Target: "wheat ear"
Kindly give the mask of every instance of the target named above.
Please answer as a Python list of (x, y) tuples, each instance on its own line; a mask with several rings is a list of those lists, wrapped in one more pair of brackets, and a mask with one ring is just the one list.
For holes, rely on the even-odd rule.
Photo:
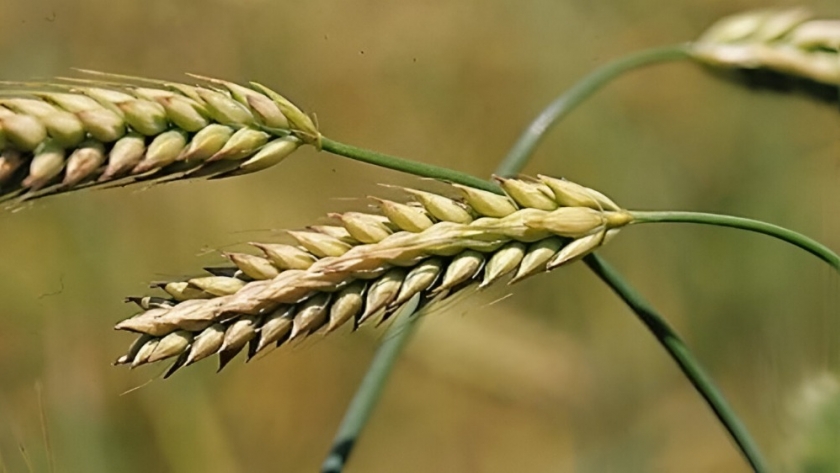
[(312, 120), (284, 97), (259, 84), (246, 87), (218, 79), (195, 76), (202, 84), (193, 85), (87, 71), (94, 79), (63, 79), (47, 83), (27, 83), (5, 82), (0, 85), (0, 200), (26, 200), (95, 185), (122, 185), (139, 181), (201, 177), (222, 177), (258, 171), (279, 162), (303, 143), (320, 145), (320, 136)]
[(713, 25), (692, 45), (691, 52), (696, 59), (716, 68), (737, 69), (750, 73), (748, 78), (758, 85), (780, 86), (802, 84), (809, 91), (835, 101), (839, 98), (836, 86), (840, 86), (840, 20), (815, 19), (807, 9), (797, 8), (793, 9), (774, 9), (746, 12), (724, 18)]
[(532, 275), (575, 261), (601, 246), (633, 218), (603, 194), (565, 180), (541, 176), (536, 180), (497, 178), (507, 197), (462, 185), (453, 185), (461, 200), (415, 189), (402, 189), (414, 199), (409, 204), (374, 198), (380, 214), (352, 212), (330, 215), (341, 224), (310, 227), (306, 230), (288, 232), (298, 244), (253, 243), (264, 254), (226, 253), (234, 267), (209, 269), (209, 276), (158, 284), (169, 297), (128, 298), (146, 310), (117, 324), (116, 328), (142, 334), (116, 363), (136, 366), (173, 357), (177, 359), (167, 374), (218, 352), (221, 368), (247, 345), (249, 359), (261, 351), (311, 334), (324, 327), (327, 333), (353, 320), (355, 326), (378, 317), (383, 321), (418, 294), (426, 307), (472, 287), (483, 288), (507, 276), (512, 284)]

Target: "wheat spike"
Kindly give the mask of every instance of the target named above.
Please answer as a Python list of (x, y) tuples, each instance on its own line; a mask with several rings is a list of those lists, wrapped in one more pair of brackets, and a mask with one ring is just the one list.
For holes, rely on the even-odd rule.
[(88, 71), (84, 71), (91, 79), (66, 78), (44, 83), (0, 82), (0, 201), (16, 199), (20, 201), (97, 185), (124, 185), (140, 181), (155, 181), (202, 177), (223, 177), (254, 172), (276, 164), (304, 143), (319, 145), (320, 136), (312, 120), (282, 96), (259, 84), (252, 84), (252, 88), (217, 79), (195, 76), (200, 85), (190, 85)]
[(707, 30), (691, 47), (692, 54), (698, 60), (714, 68), (740, 70), (752, 85), (783, 89), (795, 86), (826, 100), (837, 101), (840, 82), (840, 20), (830, 20), (814, 19), (812, 14), (805, 8), (773, 9), (745, 12), (721, 19)]
[(380, 323), (418, 294), (422, 305), (428, 307), (470, 287), (483, 288), (507, 276), (511, 283), (576, 260), (599, 248), (633, 218), (603, 194), (564, 180), (541, 176), (537, 179), (498, 179), (507, 197), (477, 189), (453, 186), (460, 199), (414, 189), (402, 189), (415, 200), (406, 204), (374, 198), (382, 214), (352, 212), (329, 215), (340, 223), (288, 232), (297, 244), (252, 243), (262, 254), (229, 253), (225, 255), (235, 266), (227, 268), (208, 268), (210, 276), (157, 284), (169, 297), (128, 297), (145, 311), (117, 324), (116, 328), (141, 334), (126, 354), (116, 361), (133, 367), (166, 358), (176, 358), (166, 377), (181, 367), (218, 353), (221, 368), (248, 345), (248, 359), (260, 352), (323, 329), (328, 333), (353, 320), (355, 326), (379, 317)]

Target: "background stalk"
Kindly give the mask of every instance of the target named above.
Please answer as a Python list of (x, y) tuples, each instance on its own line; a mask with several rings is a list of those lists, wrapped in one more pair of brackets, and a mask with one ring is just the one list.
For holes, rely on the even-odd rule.
[[(341, 473), (348, 460), (357, 440), (368, 420), (372, 411), (379, 399), (396, 361), (422, 318), (415, 316), (416, 301), (413, 306), (406, 307), (387, 330), (382, 343), (376, 352), (370, 366), (345, 413), (328, 455), (321, 467), (322, 473)], [(496, 184), (468, 174), (423, 163), (411, 161), (342, 143), (322, 136), (322, 149), (332, 153), (359, 161), (403, 172), (462, 184), (501, 194), (501, 188)]]
[(594, 252), (583, 259), (587, 266), (627, 304), (668, 353), (701, 396), (727, 431), (755, 472), (764, 472), (769, 471), (757, 446), (748, 431), (712, 380), (705, 372), (699, 362), (673, 329), (638, 292), (625, 282), (622, 276)]
[(387, 380), (399, 355), (403, 350), (412, 334), (420, 318), (413, 316), (420, 298), (416, 296), (397, 315), (388, 330), (348, 408), (336, 434), (331, 449), (321, 468), (322, 473), (338, 473), (342, 471), (362, 430), (379, 400)]
[(498, 167), (496, 173), (503, 176), (510, 176), (519, 173), (549, 129), (599, 89), (623, 74), (643, 66), (669, 61), (685, 59), (689, 57), (689, 43), (666, 46), (648, 49), (624, 56), (602, 66), (590, 73), (548, 105), (526, 128)]

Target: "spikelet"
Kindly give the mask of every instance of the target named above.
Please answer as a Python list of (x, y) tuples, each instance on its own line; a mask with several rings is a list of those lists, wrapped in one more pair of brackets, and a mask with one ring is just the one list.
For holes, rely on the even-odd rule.
[(739, 70), (750, 85), (768, 87), (783, 90), (795, 87), (829, 101), (837, 102), (840, 83), (840, 20), (816, 20), (807, 9), (796, 8), (792, 9), (773, 9), (745, 12), (721, 19), (707, 30), (691, 47), (692, 57), (718, 70)]
[(279, 162), (305, 143), (319, 146), (320, 136), (312, 120), (286, 99), (260, 84), (253, 84), (251, 88), (216, 79), (194, 76), (202, 84), (190, 85), (86, 71), (93, 79), (61, 79), (47, 83), (0, 83), (0, 201), (14, 199), (21, 201), (96, 185), (124, 185), (140, 181), (156, 181), (203, 177), (217, 178), (259, 171)]
[(248, 359), (263, 351), (320, 331), (329, 333), (352, 321), (354, 327), (371, 320), (383, 321), (418, 295), (421, 306), (428, 307), (474, 286), (480, 289), (505, 278), (514, 283), (535, 274), (572, 262), (599, 248), (622, 227), (632, 222), (632, 216), (599, 192), (562, 180), (540, 175), (539, 180), (497, 179), (508, 196), (501, 196), (479, 189), (452, 186), (461, 199), (413, 189), (402, 190), (415, 200), (407, 204), (374, 198), (383, 215), (352, 212), (330, 215), (338, 225), (313, 226), (305, 230), (288, 232), (296, 244), (252, 243), (263, 254), (225, 253), (234, 267), (208, 269), (210, 276), (157, 284), (169, 296), (127, 298), (145, 310), (115, 326), (141, 335), (117, 364), (137, 366), (165, 358), (176, 358), (166, 377), (179, 368), (218, 353), (221, 368), (247, 346)]

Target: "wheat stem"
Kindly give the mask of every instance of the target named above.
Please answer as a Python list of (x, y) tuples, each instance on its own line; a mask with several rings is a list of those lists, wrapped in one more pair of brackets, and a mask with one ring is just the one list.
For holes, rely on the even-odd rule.
[(397, 157), (358, 147), (333, 140), (324, 136), (321, 143), (322, 150), (362, 162), (414, 175), (446, 181), (501, 194), (501, 190), (499, 186), (493, 183), (471, 175), (450, 169), (433, 165)]
[[(422, 318), (413, 316), (416, 305), (411, 308), (406, 308), (404, 314), (389, 328), (349, 406), (346, 411), (327, 457), (322, 466), (322, 473), (341, 473), (362, 430), (366, 425), (372, 411), (379, 399), (395, 363)], [(349, 158), (399, 171), (426, 177), (432, 177), (497, 193), (502, 193), (500, 187), (494, 183), (463, 173), (449, 169), (412, 161), (341, 143), (322, 136), (322, 149)], [(496, 171), (504, 171), (501, 167)]]
[(836, 270), (840, 271), (840, 256), (824, 245), (806, 236), (792, 230), (772, 224), (747, 218), (709, 213), (682, 211), (633, 211), (634, 223), (689, 223), (729, 227), (764, 234), (791, 244), (800, 248), (816, 256), (830, 265)]
[(367, 423), (373, 410), (381, 396), (384, 387), (398, 357), (402, 352), (421, 317), (413, 316), (418, 307), (419, 297), (415, 296), (409, 304), (402, 309), (403, 313), (398, 316), (385, 335), (384, 340), (377, 350), (371, 363), (348, 408), (337, 432), (330, 451), (321, 468), (322, 473), (341, 473), (363, 428)]
[(507, 176), (514, 175), (520, 172), (548, 130), (598, 90), (616, 78), (637, 68), (662, 62), (685, 59), (689, 57), (689, 44), (676, 44), (667, 46), (648, 49), (626, 55), (600, 67), (583, 78), (548, 105), (527, 127), (499, 166), (496, 174)]
[(688, 348), (673, 329), (639, 293), (624, 281), (620, 274), (605, 261), (593, 253), (583, 259), (588, 267), (628, 305), (666, 350), (695, 388), (701, 395), (728, 432), (754, 471), (760, 473), (768, 471), (766, 464), (757, 446), (744, 425), (735, 413), (713, 381), (703, 370), (699, 361), (693, 356)]

